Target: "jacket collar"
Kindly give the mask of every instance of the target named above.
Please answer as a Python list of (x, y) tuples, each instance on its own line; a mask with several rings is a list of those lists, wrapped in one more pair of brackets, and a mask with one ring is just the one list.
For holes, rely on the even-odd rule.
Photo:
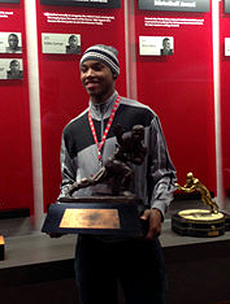
[(89, 104), (89, 105), (91, 113), (93, 119), (99, 120), (108, 118), (110, 115), (118, 95), (118, 92), (115, 90), (113, 94), (102, 104), (94, 104), (90, 99)]

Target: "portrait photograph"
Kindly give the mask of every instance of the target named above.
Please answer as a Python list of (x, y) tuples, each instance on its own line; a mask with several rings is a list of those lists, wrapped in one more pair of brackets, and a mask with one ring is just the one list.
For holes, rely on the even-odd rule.
[(173, 37), (164, 37), (162, 40), (161, 52), (161, 56), (165, 56), (172, 55), (174, 54), (173, 43)]
[(139, 36), (139, 54), (143, 56), (162, 56), (173, 55), (174, 53), (174, 38), (172, 37), (152, 36)]
[(68, 44), (66, 46), (66, 54), (79, 54), (81, 53), (80, 36), (80, 35), (71, 34), (68, 38)]
[(0, 59), (0, 79), (23, 79), (23, 64), (22, 59), (14, 58), (3, 58), (5, 59)]
[(21, 33), (17, 32), (0, 32), (0, 53), (17, 54), (23, 53), (22, 52), (22, 42)]
[(66, 34), (46, 33), (42, 33), (42, 52), (45, 54), (80, 54), (81, 52), (81, 38), (80, 34), (76, 34), (74, 33), (70, 34)]

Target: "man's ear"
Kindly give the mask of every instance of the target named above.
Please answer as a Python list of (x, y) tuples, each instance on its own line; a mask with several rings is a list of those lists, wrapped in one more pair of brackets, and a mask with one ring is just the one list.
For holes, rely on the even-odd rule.
[(114, 73), (112, 73), (114, 81), (115, 80), (116, 80), (118, 76), (119, 75), (117, 75)]

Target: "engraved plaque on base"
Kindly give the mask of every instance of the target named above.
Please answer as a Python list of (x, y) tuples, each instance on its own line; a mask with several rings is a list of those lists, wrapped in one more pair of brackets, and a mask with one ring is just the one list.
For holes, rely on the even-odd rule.
[(172, 218), (172, 230), (177, 233), (181, 235), (193, 236), (198, 237), (212, 237), (219, 236), (224, 234), (226, 229), (225, 226), (225, 216), (222, 212), (212, 213), (211, 214), (210, 210), (198, 209), (187, 209), (176, 213)]
[(5, 242), (4, 237), (0, 235), (0, 260), (4, 260), (4, 252)]
[(42, 232), (51, 233), (76, 233), (102, 235), (131, 236), (141, 236), (143, 232), (141, 223), (139, 218), (140, 216), (140, 212), (141, 200), (136, 198), (121, 197), (90, 197), (65, 199), (50, 206), (48, 213), (42, 228)]

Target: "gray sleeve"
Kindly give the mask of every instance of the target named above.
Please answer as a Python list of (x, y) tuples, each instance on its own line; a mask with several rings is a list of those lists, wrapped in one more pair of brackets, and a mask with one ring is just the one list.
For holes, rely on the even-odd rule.
[(162, 220), (163, 220), (168, 207), (173, 198), (173, 193), (176, 189), (175, 183), (176, 181), (176, 171), (174, 166), (170, 158), (167, 147), (164, 135), (161, 126), (160, 121), (156, 115), (152, 121), (150, 130), (149, 155), (150, 172), (151, 188), (152, 193), (150, 202), (151, 208), (156, 208), (160, 210), (162, 215)]
[(75, 164), (73, 160), (70, 156), (65, 143), (64, 135), (62, 136), (61, 153), (60, 157), (61, 165), (61, 176), (62, 174), (61, 190), (60, 194), (58, 198), (59, 199), (65, 195), (69, 184), (73, 184), (74, 183), (76, 179), (76, 175), (77, 169)]

